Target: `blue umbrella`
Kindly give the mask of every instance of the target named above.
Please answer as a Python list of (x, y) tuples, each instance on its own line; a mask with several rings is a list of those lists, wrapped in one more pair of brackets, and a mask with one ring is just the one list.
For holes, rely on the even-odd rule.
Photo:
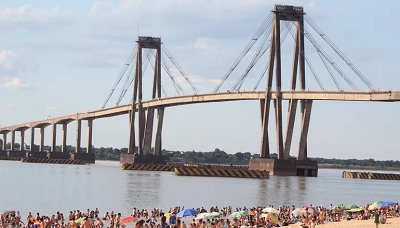
[(189, 216), (193, 216), (199, 213), (196, 210), (192, 209), (185, 209), (176, 214), (176, 217), (182, 217)]
[(387, 207), (396, 203), (392, 202), (386, 201), (387, 202), (382, 202), (381, 204), (377, 206), (378, 209), (381, 208)]

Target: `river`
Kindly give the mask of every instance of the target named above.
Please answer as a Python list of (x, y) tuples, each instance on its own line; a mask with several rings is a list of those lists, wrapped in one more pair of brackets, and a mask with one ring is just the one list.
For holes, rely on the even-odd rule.
[(400, 181), (381, 180), (341, 179), (342, 170), (326, 169), (320, 169), (318, 177), (294, 177), (272, 176), (268, 179), (255, 179), (176, 176), (169, 172), (131, 171), (121, 170), (118, 162), (110, 161), (98, 161), (92, 165), (67, 165), (23, 163), (16, 161), (0, 161), (1, 184), (0, 205), (0, 210), (19, 210), (23, 216), (30, 212), (51, 215), (59, 211), (67, 215), (69, 211), (78, 209), (84, 211), (99, 208), (101, 215), (106, 211), (120, 212), (125, 216), (130, 214), (133, 208), (144, 209), (160, 208), (165, 211), (172, 207), (183, 206), (190, 208), (218, 206), (220, 208), (230, 205), (234, 208), (238, 207), (294, 205), (298, 207), (310, 204), (325, 206), (343, 204), (355, 204), (364, 205), (378, 200), (399, 202)]

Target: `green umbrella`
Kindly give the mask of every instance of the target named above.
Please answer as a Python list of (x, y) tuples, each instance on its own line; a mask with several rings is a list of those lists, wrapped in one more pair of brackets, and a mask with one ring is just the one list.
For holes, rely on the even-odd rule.
[[(80, 224), (81, 222), (82, 224), (83, 220), (87, 217), (80, 217), (82, 218), (77, 218), (79, 219), (75, 220), (75, 222)], [(89, 221), (94, 221), (90, 218), (88, 218)]]
[(345, 205), (343, 209), (346, 210), (357, 209), (361, 207), (357, 205), (356, 205)]

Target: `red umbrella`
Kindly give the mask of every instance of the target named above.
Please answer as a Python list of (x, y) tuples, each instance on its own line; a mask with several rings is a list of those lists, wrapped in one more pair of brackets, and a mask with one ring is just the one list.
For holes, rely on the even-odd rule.
[(121, 218), (120, 223), (120, 224), (124, 224), (132, 222), (136, 222), (138, 219), (137, 217), (129, 216), (127, 217)]

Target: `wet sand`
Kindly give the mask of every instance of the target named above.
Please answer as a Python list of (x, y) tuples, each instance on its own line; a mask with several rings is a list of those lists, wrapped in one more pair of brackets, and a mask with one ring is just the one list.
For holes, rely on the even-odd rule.
[[(376, 228), (376, 223), (375, 225), (374, 220), (370, 219), (371, 220), (355, 220), (336, 222), (332, 222), (324, 224), (318, 225), (316, 225), (316, 227), (321, 228)], [(400, 217), (396, 217), (398, 218), (388, 218), (387, 223), (385, 224), (378, 224), (378, 228), (400, 228)], [(294, 225), (290, 225), (290, 227), (302, 227), (298, 224), (292, 224)]]

